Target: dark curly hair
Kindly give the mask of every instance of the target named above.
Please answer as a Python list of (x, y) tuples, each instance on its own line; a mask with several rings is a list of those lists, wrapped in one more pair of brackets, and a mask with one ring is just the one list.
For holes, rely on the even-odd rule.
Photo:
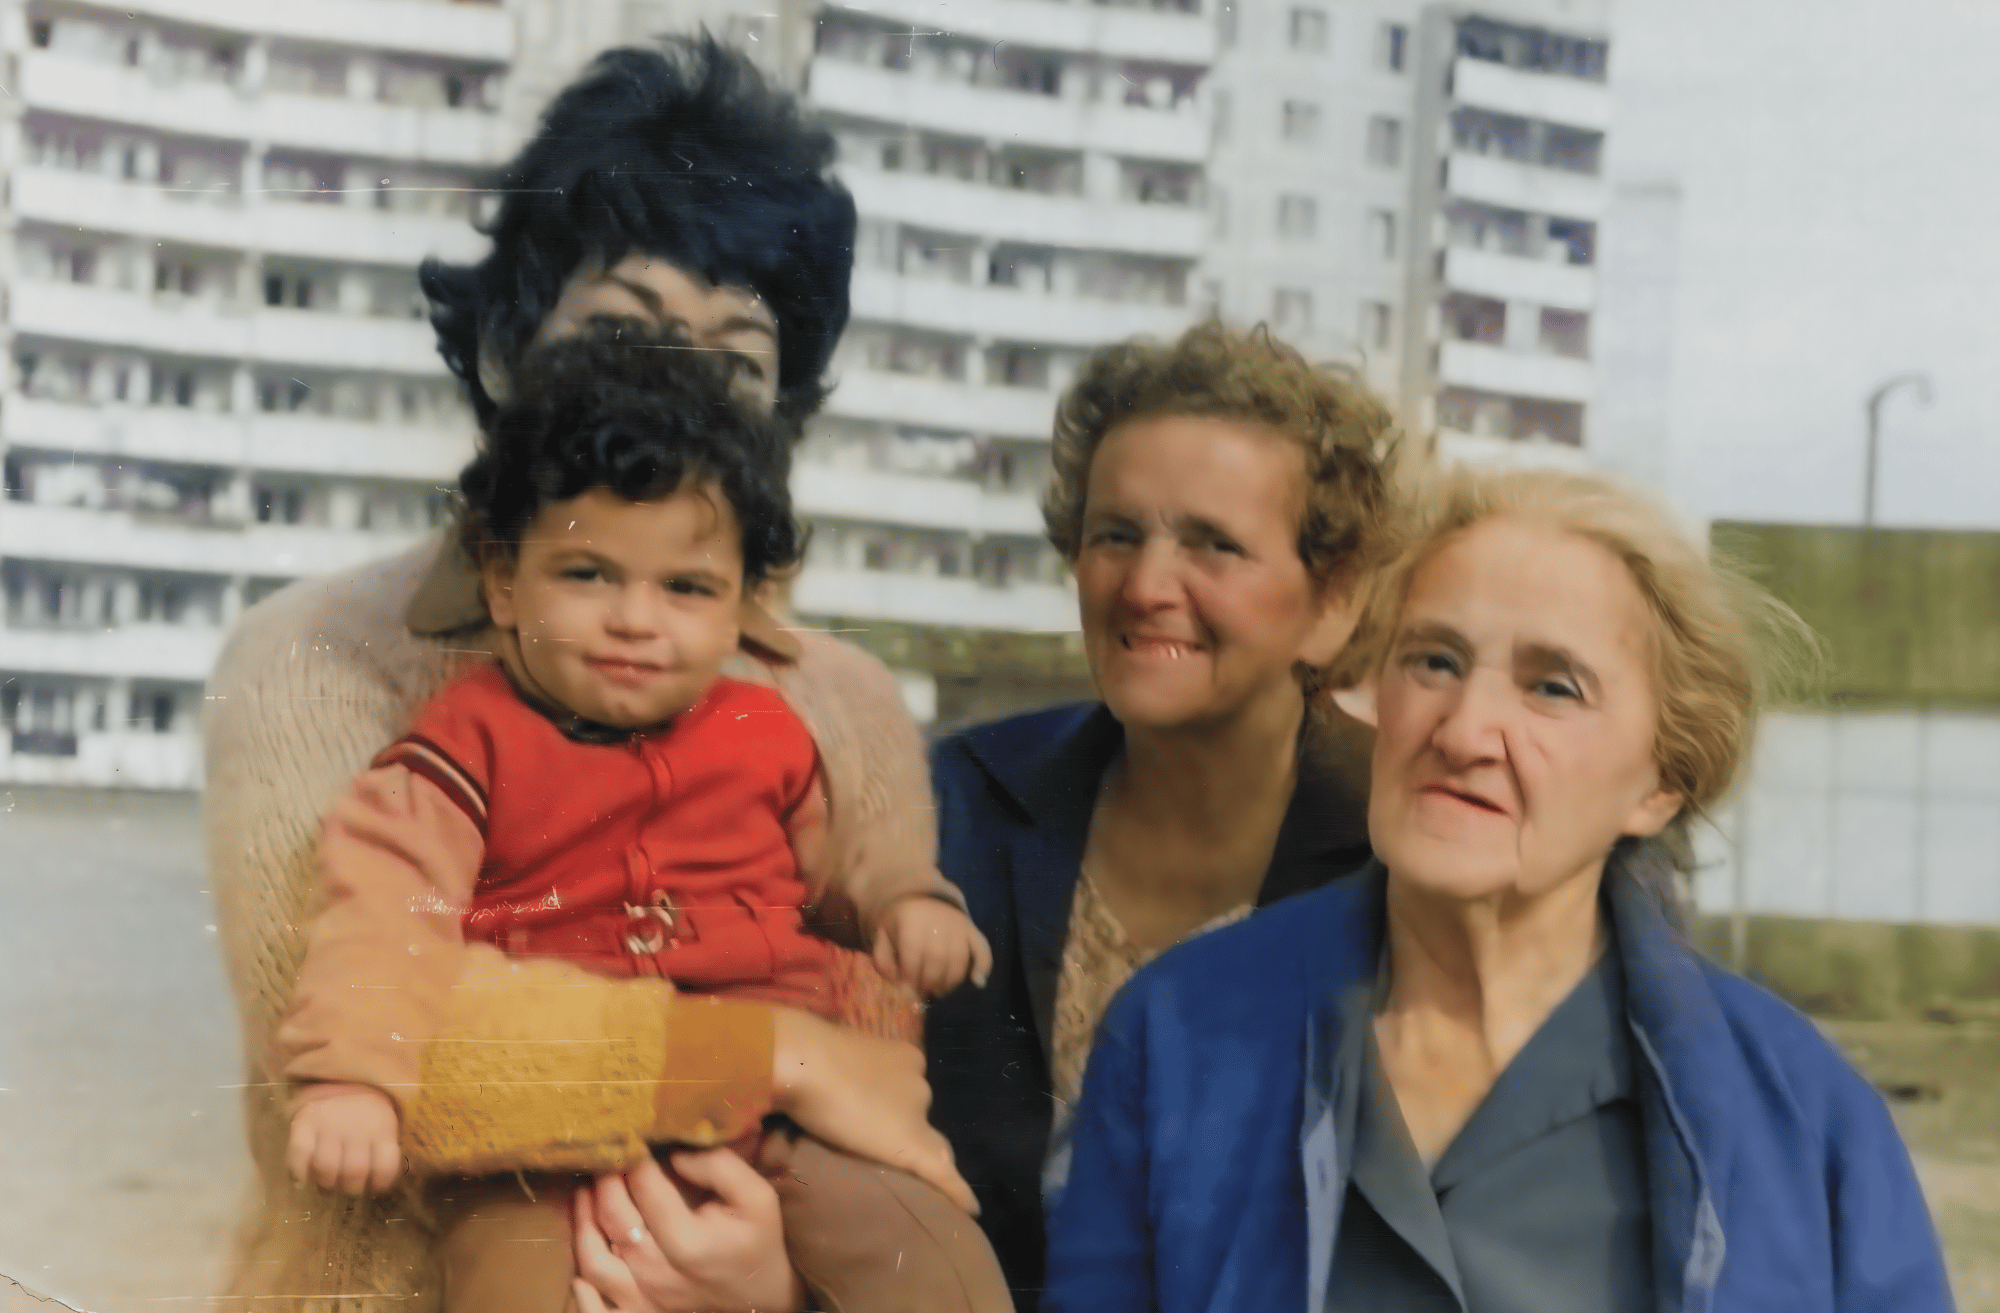
[(510, 374), (577, 269), (591, 257), (612, 265), (632, 253), (658, 256), (717, 285), (746, 285), (764, 300), (775, 316), (779, 340), (778, 413), (796, 428), (825, 399), (821, 376), (847, 320), (856, 217), (852, 197), (826, 173), (836, 154), (831, 134), (803, 120), (794, 97), (772, 86), (744, 56), (703, 34), (662, 39), (657, 48), (621, 48), (602, 53), (544, 112), (537, 135), (488, 183), (500, 196), (498, 212), (483, 229), (492, 239), (492, 251), (476, 265), (455, 266), (428, 259), (418, 271), (444, 361), (463, 382), (482, 426), (497, 407), (478, 377), (482, 345)]
[(803, 556), (804, 532), (792, 512), (788, 483), (791, 455), (789, 432), (778, 420), (749, 413), (732, 395), (726, 370), (680, 340), (596, 331), (534, 348), (521, 362), (514, 395), (486, 426), (479, 453), (460, 475), (462, 543), (476, 562), (515, 552), (533, 519), (546, 507), (600, 487), (632, 502), (667, 497), (680, 488), (713, 485), (726, 498), (740, 524), (746, 585), (797, 564)]

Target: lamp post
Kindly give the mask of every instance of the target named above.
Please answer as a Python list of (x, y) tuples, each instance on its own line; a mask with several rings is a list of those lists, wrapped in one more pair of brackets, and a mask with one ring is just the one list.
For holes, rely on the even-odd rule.
[(1879, 431), (1881, 407), (1891, 393), (1905, 386), (1914, 387), (1920, 404), (1929, 407), (1933, 398), (1930, 380), (1923, 373), (1907, 373), (1892, 377), (1878, 385), (1868, 396), (1865, 403), (1867, 418), (1867, 442), (1863, 524), (1868, 527), (1874, 525), (1878, 466)]

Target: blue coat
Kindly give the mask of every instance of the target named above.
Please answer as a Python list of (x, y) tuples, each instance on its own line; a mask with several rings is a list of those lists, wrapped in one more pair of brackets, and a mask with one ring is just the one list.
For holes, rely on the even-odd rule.
[[(1383, 933), (1383, 876), (1378, 867), (1175, 949), (1141, 973), (1111, 1006), (1091, 1057), (1075, 1135), (1070, 1180), (1053, 1227), (1044, 1308), (1062, 1313), (1318, 1313), (1323, 1306), (1348, 1176), (1333, 1129), (1341, 993), (1376, 970)], [(1952, 1308), (1942, 1257), (1909, 1158), (1881, 1099), (1806, 1019), (1763, 990), (1699, 960), (1668, 926), (1655, 903), (1623, 877), (1606, 880), (1635, 1045), (1653, 1221), (1655, 1273), (1686, 1313), (1928, 1313)]]
[[(971, 917), (990, 939), (995, 965), (985, 989), (964, 988), (930, 1007), (925, 1031), (935, 1123), (953, 1143), (959, 1167), (981, 1200), (981, 1220), (1024, 1313), (1033, 1313), (1042, 1279), (1045, 1246), (1041, 1187), (1052, 1117), (1049, 1050), (1055, 991), (1083, 849), (1101, 780), (1122, 747), (1123, 729), (1102, 705), (1082, 704), (1008, 718), (941, 740), (933, 751), (932, 772), (939, 810), (941, 870), (965, 893)], [(1265, 902), (1318, 886), (1365, 864), (1366, 733), (1355, 727), (1339, 730), (1315, 725), (1301, 750), (1298, 781), (1259, 900)]]

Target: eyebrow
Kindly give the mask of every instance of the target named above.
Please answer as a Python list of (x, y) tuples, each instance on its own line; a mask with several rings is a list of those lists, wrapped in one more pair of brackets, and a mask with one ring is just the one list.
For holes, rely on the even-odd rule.
[(1472, 651), (1472, 645), (1465, 635), (1451, 626), (1440, 622), (1424, 622), (1405, 627), (1397, 639), (1398, 645), (1413, 642), (1430, 642), (1446, 647), (1459, 654), (1469, 656)]
[[(626, 290), (643, 303), (651, 314), (662, 320), (679, 317), (668, 315), (663, 301), (657, 291), (646, 283), (614, 274), (605, 274), (606, 280)], [(777, 332), (774, 326), (754, 316), (743, 314), (729, 317), (711, 329), (710, 337), (749, 331), (759, 333), (771, 339), (774, 349), (777, 341)]]
[(1602, 682), (1594, 670), (1568, 649), (1558, 645), (1529, 642), (1517, 646), (1515, 658), (1516, 664), (1543, 671), (1559, 671), (1573, 675), (1593, 699), (1601, 692)]

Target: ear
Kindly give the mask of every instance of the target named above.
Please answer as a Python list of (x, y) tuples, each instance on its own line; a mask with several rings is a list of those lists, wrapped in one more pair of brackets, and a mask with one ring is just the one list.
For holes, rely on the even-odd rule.
[(1319, 612), (1302, 644), (1298, 660), (1316, 669), (1324, 669), (1332, 663), (1349, 641), (1360, 619), (1360, 591), (1344, 573), (1335, 575), (1320, 587), (1316, 602)]
[(478, 349), (475, 371), (481, 388), (494, 403), (504, 406), (511, 397), (511, 380), (494, 343), (489, 339), (482, 337)]
[(512, 554), (495, 552), (487, 555), (480, 568), (482, 591), (489, 616), (496, 628), (507, 631), (517, 631), (518, 619), (513, 597), (517, 560)]
[(1376, 700), (1377, 682), (1372, 674), (1367, 680), (1355, 686), (1334, 691), (1328, 696), (1335, 706), (1351, 718), (1372, 728), (1377, 728), (1377, 715)]
[(1650, 837), (1658, 834), (1680, 814), (1684, 806), (1684, 799), (1677, 793), (1657, 787), (1633, 808), (1622, 831), (1626, 835), (1637, 837)]

